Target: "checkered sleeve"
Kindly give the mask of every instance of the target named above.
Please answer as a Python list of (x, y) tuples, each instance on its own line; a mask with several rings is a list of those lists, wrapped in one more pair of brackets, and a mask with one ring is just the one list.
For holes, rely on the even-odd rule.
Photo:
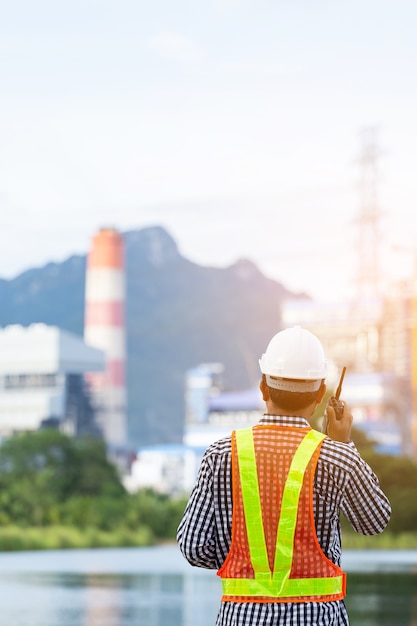
[(386, 527), (389, 521), (391, 513), (391, 507), (388, 499), (381, 489), (377, 476), (361, 456), (353, 443), (348, 444), (327, 440), (323, 444), (321, 459), (322, 466), (318, 481), (326, 484), (326, 474), (333, 473), (333, 482), (337, 487), (338, 507), (356, 532), (366, 535), (375, 535), (381, 533)]
[[(227, 505), (226, 486), (228, 482), (229, 455), (226, 455), (226, 467), (223, 467), (221, 485), (221, 490), (213, 489), (214, 482), (214, 474), (218, 473), (219, 465), (223, 465), (224, 456), (222, 452), (225, 446), (222, 442), (217, 442), (208, 448), (202, 459), (196, 482), (191, 494), (177, 533), (177, 542), (184, 557), (194, 566), (211, 569), (219, 569), (227, 554), (230, 543), (230, 535), (227, 530), (230, 526), (223, 516), (228, 516), (229, 507)], [(227, 537), (223, 537), (225, 527)], [(228, 446), (226, 442), (226, 448), (230, 446), (230, 439)], [(217, 519), (220, 515), (221, 519)]]

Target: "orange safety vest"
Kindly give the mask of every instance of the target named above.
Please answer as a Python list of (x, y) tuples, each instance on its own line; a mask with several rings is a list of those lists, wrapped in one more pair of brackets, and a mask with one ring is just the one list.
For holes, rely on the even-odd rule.
[(252, 428), (234, 431), (232, 435), (232, 475), (233, 497), (232, 537), (230, 550), (224, 563), (217, 573), (222, 579), (223, 596), (221, 601), (244, 602), (315, 602), (339, 600), (345, 596), (346, 577), (342, 570), (325, 556), (318, 542), (313, 515), (313, 480), (321, 445), (325, 435), (308, 428), (268, 425), (258, 425)]

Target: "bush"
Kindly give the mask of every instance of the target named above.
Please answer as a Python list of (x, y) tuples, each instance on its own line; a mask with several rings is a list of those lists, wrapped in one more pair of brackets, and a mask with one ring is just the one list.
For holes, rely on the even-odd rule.
[(127, 496), (123, 498), (113, 498), (104, 496), (96, 497), (77, 496), (70, 499), (59, 507), (59, 517), (61, 523), (75, 526), (79, 528), (94, 527), (104, 530), (112, 530), (120, 526), (124, 527), (128, 500)]
[(143, 489), (134, 494), (130, 498), (126, 520), (127, 525), (131, 528), (143, 525), (147, 526), (152, 529), (154, 534), (157, 539), (174, 539), (178, 525), (181, 519), (186, 503), (186, 499), (173, 499), (166, 495), (158, 493), (150, 489)]

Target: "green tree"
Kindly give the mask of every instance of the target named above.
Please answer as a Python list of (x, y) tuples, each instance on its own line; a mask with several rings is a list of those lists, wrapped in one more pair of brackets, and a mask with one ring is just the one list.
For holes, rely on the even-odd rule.
[(73, 439), (53, 428), (16, 435), (4, 441), (0, 447), (0, 522), (5, 523), (13, 522), (22, 525), (41, 525), (60, 522), (62, 506), (73, 498), (106, 496), (116, 498), (125, 497), (125, 492), (115, 467), (107, 458), (105, 446), (101, 440), (89, 438)]
[(417, 532), (417, 463), (410, 459), (405, 457), (399, 457), (388, 455), (382, 455), (368, 450), (363, 453), (365, 459), (371, 466), (378, 477), (382, 488), (391, 502), (392, 513), (388, 528), (393, 532)]
[(79, 467), (78, 475), (75, 492), (76, 495), (118, 497), (125, 495), (125, 490), (121, 482), (118, 470), (114, 464), (109, 461), (104, 441), (90, 437), (84, 437), (73, 440), (73, 444), (77, 452)]
[(171, 539), (175, 538), (177, 528), (185, 508), (186, 502), (186, 498), (172, 498), (164, 494), (158, 493), (151, 489), (142, 489), (131, 496), (127, 514), (126, 521), (130, 528), (136, 528), (142, 526), (146, 526), (151, 529), (154, 536), (158, 539)]

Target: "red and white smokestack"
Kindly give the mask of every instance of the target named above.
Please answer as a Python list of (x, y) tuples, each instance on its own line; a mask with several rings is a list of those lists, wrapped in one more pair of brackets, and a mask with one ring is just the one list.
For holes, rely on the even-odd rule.
[(122, 446), (127, 442), (125, 363), (125, 288), (124, 261), (124, 245), (123, 238), (114, 228), (102, 228), (92, 237), (92, 246), (87, 258), (84, 337), (86, 343), (106, 352), (106, 369), (104, 373), (90, 373), (88, 378), (97, 412), (97, 419), (107, 443), (111, 445)]

